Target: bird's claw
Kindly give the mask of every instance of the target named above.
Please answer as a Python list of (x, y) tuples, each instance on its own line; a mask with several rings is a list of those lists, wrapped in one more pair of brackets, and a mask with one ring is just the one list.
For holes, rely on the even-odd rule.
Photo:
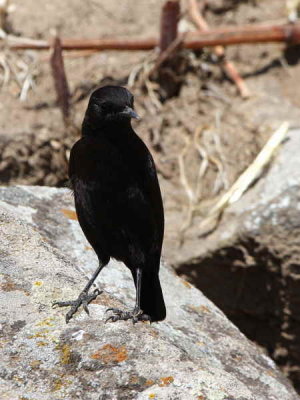
[(119, 309), (115, 308), (110, 308), (105, 311), (107, 312), (111, 311), (115, 314), (110, 316), (106, 319), (105, 323), (110, 322), (108, 321), (115, 322), (121, 320), (128, 321), (126, 320), (132, 319), (133, 324), (135, 324), (140, 321), (150, 321), (151, 323), (151, 319), (149, 315), (143, 313), (143, 311), (139, 309), (139, 310), (134, 309), (132, 312), (123, 311)]
[(95, 289), (92, 293), (88, 293), (83, 291), (76, 300), (72, 301), (61, 301), (53, 302), (52, 305), (53, 308), (58, 307), (62, 307), (71, 306), (71, 308), (66, 315), (66, 323), (68, 323), (73, 316), (77, 311), (80, 306), (82, 305), (85, 312), (89, 315), (88, 304), (95, 299), (96, 299), (96, 297), (102, 293), (99, 289)]
[(110, 308), (106, 309), (105, 313), (106, 313), (111, 311), (117, 314), (122, 314), (123, 312), (122, 310), (115, 308)]

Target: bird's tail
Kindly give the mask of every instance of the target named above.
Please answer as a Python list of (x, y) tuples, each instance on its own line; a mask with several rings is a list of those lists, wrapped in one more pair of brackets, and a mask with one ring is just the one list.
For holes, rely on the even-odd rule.
[(162, 291), (159, 278), (158, 272), (151, 270), (143, 270), (142, 276), (141, 293), (141, 308), (143, 312), (151, 317), (152, 322), (164, 320), (166, 316), (166, 309), (165, 305)]

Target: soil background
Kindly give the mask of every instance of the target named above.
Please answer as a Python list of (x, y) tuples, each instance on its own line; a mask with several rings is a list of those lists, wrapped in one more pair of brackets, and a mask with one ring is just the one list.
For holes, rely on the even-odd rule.
[[(30, 51), (12, 53), (4, 49), (1, 54), (2, 87), (0, 93), (0, 184), (31, 184), (63, 186), (67, 179), (67, 161), (70, 148), (80, 134), (80, 126), (90, 93), (97, 87), (108, 83), (126, 85), (134, 70), (140, 68), (140, 73), (130, 89), (134, 93), (136, 108), (142, 119), (134, 124), (135, 129), (152, 150), (158, 169), (166, 213), (166, 231), (163, 255), (168, 263), (175, 264), (184, 258), (180, 244), (185, 243), (184, 251), (188, 253), (188, 242), (197, 234), (195, 228), (212, 204), (236, 179), (253, 160), (268, 138), (284, 119), (298, 127), (300, 119), (300, 101), (297, 87), (300, 77), (299, 48), (287, 48), (282, 44), (232, 46), (227, 49), (226, 55), (236, 66), (251, 91), (250, 98), (241, 99), (236, 88), (224, 74), (210, 49), (194, 52), (181, 51), (185, 62), (178, 97), (163, 97), (155, 81), (147, 90), (141, 83), (145, 72), (156, 52), (99, 52), (92, 54), (65, 53), (64, 62), (71, 94), (73, 131), (64, 127), (56, 99), (49, 61), (50, 53)], [(162, 0), (71, 0), (44, 2), (36, 0), (15, 0), (8, 18), (8, 31), (14, 35), (47, 40), (54, 28), (63, 38), (134, 37), (158, 36)], [(260, 23), (285, 23), (287, 19), (284, 0), (211, 0), (205, 2), (204, 15), (211, 27)], [(198, 184), (198, 214), (188, 223), (189, 202), (187, 187), (183, 185), (179, 163), (180, 156), (183, 161), (185, 174), (190, 188), (195, 192)], [(186, 3), (182, 2), (181, 29), (194, 29), (186, 13)], [(198, 176), (203, 160), (195, 143), (195, 139), (209, 161), (200, 182)], [(24, 96), (24, 81), (29, 74), (34, 86)], [(210, 247), (209, 239), (199, 240), (199, 246)], [(4, 64), (8, 68), (9, 76), (4, 81)]]

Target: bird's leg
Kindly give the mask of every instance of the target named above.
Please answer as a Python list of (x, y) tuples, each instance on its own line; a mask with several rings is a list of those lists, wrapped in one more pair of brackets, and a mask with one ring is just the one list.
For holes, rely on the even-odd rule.
[(141, 292), (142, 274), (142, 269), (137, 267), (136, 272), (136, 302), (133, 311), (129, 312), (124, 311), (114, 308), (110, 308), (106, 310), (106, 312), (110, 311), (114, 312), (112, 313), (114, 314), (107, 318), (106, 322), (111, 321), (111, 322), (115, 322), (119, 320), (127, 320), (132, 319), (133, 324), (137, 323), (139, 321), (151, 321), (151, 319), (149, 315), (143, 313), (143, 309), (142, 311), (140, 305)]
[(52, 303), (52, 307), (60, 307), (71, 306), (71, 308), (66, 315), (66, 322), (67, 324), (82, 304), (84, 311), (89, 315), (88, 304), (93, 300), (100, 294), (103, 293), (99, 289), (95, 289), (90, 295), (88, 292), (90, 288), (103, 268), (106, 264), (100, 262), (99, 266), (90, 279), (85, 287), (76, 300), (70, 301), (64, 301), (56, 302)]

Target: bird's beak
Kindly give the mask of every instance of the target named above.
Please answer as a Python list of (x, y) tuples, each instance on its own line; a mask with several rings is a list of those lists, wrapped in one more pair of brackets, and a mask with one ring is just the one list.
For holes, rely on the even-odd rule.
[(141, 119), (137, 113), (130, 107), (126, 106), (122, 112), (122, 114), (127, 116), (131, 118), (133, 118), (139, 120)]

